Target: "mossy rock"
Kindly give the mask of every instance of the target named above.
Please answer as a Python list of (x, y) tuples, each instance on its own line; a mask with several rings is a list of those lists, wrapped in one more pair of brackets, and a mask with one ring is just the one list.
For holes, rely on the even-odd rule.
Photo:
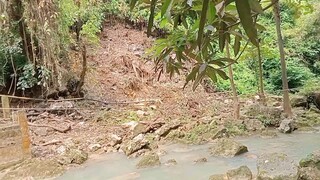
[(318, 169), (319, 171), (320, 169), (320, 150), (316, 150), (318, 151), (315, 151), (307, 156), (307, 157), (302, 159), (299, 163), (300, 167), (314, 167)]
[(228, 178), (228, 180), (251, 180), (253, 175), (252, 174), (251, 170), (246, 166), (242, 166), (236, 169), (230, 170), (226, 173)]
[(217, 140), (213, 141), (213, 145), (209, 148), (210, 154), (214, 156), (229, 157), (233, 157), (237, 155), (239, 155), (248, 151), (247, 147), (231, 139), (226, 138), (223, 138), (219, 139), (215, 139)]
[(151, 153), (151, 154), (143, 156), (141, 160), (140, 160), (136, 166), (138, 169), (143, 168), (145, 168), (157, 166), (161, 165), (160, 159), (158, 155), (154, 153)]
[(282, 110), (280, 108), (272, 107), (257, 105), (253, 105), (249, 107), (245, 113), (248, 116), (250, 116), (259, 120), (266, 126), (279, 126), (281, 119), (282, 114)]
[(66, 154), (65, 154), (59, 159), (59, 163), (62, 164), (66, 164), (64, 165), (71, 164), (83, 164), (88, 158), (88, 153), (85, 152), (81, 150), (75, 149), (72, 149), (68, 150)]

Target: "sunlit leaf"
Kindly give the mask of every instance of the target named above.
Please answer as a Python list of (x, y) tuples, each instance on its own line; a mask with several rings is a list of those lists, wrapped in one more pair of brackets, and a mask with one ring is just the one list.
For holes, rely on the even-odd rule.
[(215, 17), (216, 13), (216, 10), (213, 2), (210, 1), (208, 5), (208, 13), (207, 15), (208, 19), (208, 23), (210, 24), (215, 20), (216, 16)]
[(256, 46), (258, 46), (257, 37), (257, 31), (254, 25), (252, 16), (251, 15), (251, 11), (250, 6), (248, 0), (235, 0), (237, 8), (238, 13), (240, 18), (240, 21), (243, 27), (251, 42), (253, 44)]

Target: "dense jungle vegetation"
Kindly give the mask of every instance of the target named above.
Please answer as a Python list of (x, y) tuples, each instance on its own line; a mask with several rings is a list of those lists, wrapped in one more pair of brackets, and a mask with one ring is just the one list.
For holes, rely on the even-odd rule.
[[(272, 1), (249, 1), (253, 16), (253, 21), (242, 22), (241, 15), (251, 11), (242, 12), (238, 5), (232, 1), (205, 1), (183, 1), (179, 0), (147, 1), (139, 1), (115, 0), (70, 0), (48, 1), (24, 1), (11, 0), (0, 2), (1, 17), (0, 32), (1, 30), (0, 53), (1, 73), (0, 82), (4, 93), (13, 93), (17, 91), (25, 94), (33, 89), (41, 89), (42, 95), (50, 89), (61, 89), (64, 78), (64, 71), (75, 71), (70, 64), (70, 51), (84, 51), (86, 46), (99, 46), (99, 34), (105, 19), (117, 19), (142, 30), (148, 29), (148, 33), (157, 38), (154, 45), (150, 50), (148, 56), (154, 58), (159, 70), (165, 61), (166, 71), (172, 75), (180, 70), (188, 60), (194, 59), (196, 64), (187, 78), (187, 82), (194, 81), (194, 89), (207, 74), (212, 80), (212, 84), (220, 91), (226, 91), (231, 90), (230, 81), (226, 80), (229, 76), (227, 67), (233, 65), (233, 78), (236, 85), (236, 91), (240, 94), (251, 94), (257, 92), (259, 88), (259, 65), (262, 65), (262, 75), (264, 88), (268, 93), (281, 94), (282, 90), (281, 69), (280, 57), (278, 48), (276, 26), (272, 8), (265, 8)], [(320, 35), (319, 28), (320, 22), (319, 1), (299, 1), (281, 0), (280, 4), (281, 16), (281, 28), (283, 36), (287, 66), (288, 86), (291, 93), (311, 91), (319, 86), (318, 76), (320, 72)], [(77, 71), (71, 75), (79, 80), (84, 73)], [(213, 65), (211, 69), (201, 65), (200, 61)], [(239, 26), (237, 12), (238, 7), (241, 23), (246, 26)], [(224, 58), (226, 49), (232, 51), (228, 58)], [(231, 50), (226, 46), (224, 41), (231, 45)], [(203, 69), (207, 69), (206, 73), (202, 73)]]

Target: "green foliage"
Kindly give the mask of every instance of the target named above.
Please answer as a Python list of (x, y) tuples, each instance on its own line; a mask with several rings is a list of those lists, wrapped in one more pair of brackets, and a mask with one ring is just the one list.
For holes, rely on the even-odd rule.
[(106, 8), (107, 13), (115, 16), (121, 19), (126, 19), (134, 23), (138, 23), (137, 24), (147, 21), (150, 13), (149, 14), (149, 10), (146, 5), (147, 4), (142, 4), (131, 10), (130, 9), (129, 2), (128, 4), (127, 0), (111, 0), (107, 3)]
[(19, 74), (19, 77), (17, 85), (18, 89), (24, 90), (29, 89), (37, 85), (40, 86), (46, 87), (47, 86), (46, 82), (47, 82), (50, 76), (50, 71), (43, 66), (37, 66), (37, 68), (35, 69), (33, 64), (27, 64), (23, 66), (21, 74)]
[[(229, 78), (223, 69), (236, 62), (231, 58), (221, 58), (221, 54), (216, 51), (218, 45), (223, 52), (226, 42), (235, 42), (233, 46), (235, 54), (238, 54), (242, 41), (247, 40), (257, 46), (257, 31), (254, 23), (253, 14), (258, 14), (262, 12), (262, 7), (258, 0), (245, 0), (245, 2), (239, 0), (226, 2), (222, 1), (204, 1), (200, 0), (188, 1), (177, 1), (165, 0), (163, 1), (151, 1), (150, 8), (151, 11), (148, 28), (148, 34), (150, 34), (153, 23), (153, 19), (156, 17), (154, 11), (161, 13), (161, 17), (165, 18), (168, 23), (172, 25), (173, 29), (165, 39), (158, 40), (155, 44), (151, 51), (155, 57), (156, 69), (163, 73), (165, 68), (167, 73), (171, 76), (183, 69), (188, 62), (192, 62), (193, 66), (186, 78), (186, 84), (193, 81), (193, 91), (207, 75), (215, 83), (219, 76), (225, 80)], [(137, 0), (132, 0), (131, 5), (135, 5)], [(146, 1), (138, 1), (142, 4)]]
[(107, 5), (100, 1), (80, 0), (80, 5), (76, 4), (74, 0), (60, 0), (62, 1), (57, 1), (59, 9), (59, 14), (58, 18), (59, 24), (58, 28), (61, 40), (63, 45), (67, 45), (74, 40), (70, 36), (70, 27), (74, 25), (78, 22), (81, 22), (81, 29), (80, 33), (84, 39), (86, 41), (90, 43), (98, 43), (99, 39), (97, 35), (101, 30), (102, 25)]
[[(21, 46), (20, 48), (21, 42), (21, 38), (10, 29), (9, 30), (9, 26), (5, 27), (4, 25), (0, 30), (0, 35), (1, 33), (0, 40), (0, 84), (1, 86), (5, 86), (9, 77), (13, 71), (12, 66), (13, 65), (17, 67), (25, 63), (27, 59), (23, 56)], [(14, 24), (11, 25), (14, 26)]]
[[(309, 69), (295, 59), (290, 59), (292, 60), (287, 61), (287, 68), (288, 84), (290, 89), (296, 89), (304, 85), (306, 81), (313, 78), (314, 76)], [(266, 80), (266, 84), (267, 84), (266, 88), (272, 92), (279, 92), (282, 88), (281, 72), (279, 60), (275, 59), (269, 59), (271, 60), (266, 60), (263, 64), (263, 66), (265, 71), (264, 76)]]

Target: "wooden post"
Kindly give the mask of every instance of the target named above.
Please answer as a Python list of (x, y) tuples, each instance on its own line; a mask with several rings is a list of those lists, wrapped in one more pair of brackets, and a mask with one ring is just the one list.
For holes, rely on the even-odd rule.
[(30, 138), (29, 133), (28, 121), (26, 113), (23, 111), (18, 111), (16, 115), (13, 117), (17, 118), (18, 123), (19, 123), (22, 135), (22, 149), (25, 157), (27, 158), (31, 157), (31, 142)]
[(10, 108), (9, 97), (7, 96), (1, 96), (1, 99), (3, 111), (3, 118), (10, 118)]

